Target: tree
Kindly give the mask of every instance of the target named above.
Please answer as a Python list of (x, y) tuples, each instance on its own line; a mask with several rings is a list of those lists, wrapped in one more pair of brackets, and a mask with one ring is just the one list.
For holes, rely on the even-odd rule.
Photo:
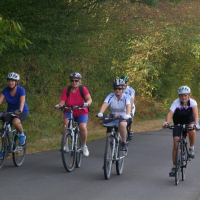
[(16, 22), (12, 20), (2, 19), (4, 18), (0, 17), (0, 54), (5, 50), (11, 45), (13, 45), (17, 46), (21, 49), (24, 47), (28, 48), (27, 44), (31, 44), (31, 42), (29, 40), (22, 36), (23, 28), (22, 30), (22, 25), (17, 22)]

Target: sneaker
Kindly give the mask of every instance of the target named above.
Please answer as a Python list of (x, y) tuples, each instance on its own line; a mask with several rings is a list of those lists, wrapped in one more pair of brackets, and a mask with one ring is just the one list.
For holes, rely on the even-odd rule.
[(175, 177), (176, 169), (173, 167), (170, 172), (169, 175), (171, 177)]
[(69, 152), (69, 148), (67, 144), (63, 147), (63, 149), (64, 151)]
[(19, 141), (18, 145), (20, 146), (24, 145), (26, 140), (26, 136), (21, 134), (19, 136)]
[(89, 153), (88, 148), (89, 147), (85, 146), (82, 148), (83, 152), (84, 157), (85, 156), (89, 156)]
[(194, 149), (189, 148), (189, 152), (190, 158), (194, 158), (195, 156), (195, 154)]
[(128, 139), (129, 141), (132, 140), (133, 136), (133, 132), (131, 131), (129, 132), (128, 133)]
[(127, 151), (128, 147), (127, 148), (127, 143), (123, 142), (122, 141), (122, 145), (121, 150), (123, 151)]

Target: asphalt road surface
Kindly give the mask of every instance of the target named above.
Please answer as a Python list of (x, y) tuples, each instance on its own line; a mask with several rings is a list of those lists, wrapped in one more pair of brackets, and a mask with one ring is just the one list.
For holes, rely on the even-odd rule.
[(65, 199), (78, 200), (164, 200), (198, 200), (200, 195), (200, 132), (197, 132), (196, 145), (196, 157), (188, 164), (185, 181), (180, 181), (179, 185), (175, 186), (174, 178), (170, 178), (168, 175), (172, 165), (171, 157), (172, 145), (172, 134), (170, 129), (163, 129), (158, 131), (136, 133), (129, 147), (128, 155), (125, 160), (124, 170), (122, 174), (117, 176), (115, 166), (113, 164), (112, 174), (110, 180), (105, 180), (102, 169), (103, 163), (103, 157), (105, 145), (105, 138), (87, 143), (90, 153), (90, 157), (83, 157), (81, 168), (76, 169), (70, 173), (66, 172), (63, 166), (61, 158), (61, 154), (59, 150), (54, 150), (27, 155), (23, 166), (19, 167), (14, 167), (11, 159), (6, 159), (4, 167), (0, 171), (0, 200), (61, 200)]

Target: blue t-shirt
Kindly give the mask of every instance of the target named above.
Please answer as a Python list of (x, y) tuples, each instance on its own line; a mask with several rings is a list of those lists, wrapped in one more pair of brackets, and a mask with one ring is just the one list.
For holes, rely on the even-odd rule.
[[(22, 87), (18, 85), (17, 84), (17, 89), (16, 94), (12, 97), (10, 92), (10, 88), (8, 87), (4, 88), (1, 93), (4, 95), (8, 104), (7, 108), (7, 112), (13, 112), (17, 110), (19, 110), (20, 102), (20, 98), (21, 96), (25, 96), (25, 89)], [(25, 102), (23, 110), (22, 112), (23, 112), (28, 114), (29, 112), (27, 104)]]

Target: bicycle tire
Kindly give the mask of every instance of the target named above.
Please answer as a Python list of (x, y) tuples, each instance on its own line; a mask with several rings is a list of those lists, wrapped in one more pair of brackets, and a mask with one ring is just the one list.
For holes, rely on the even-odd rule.
[(107, 181), (111, 176), (112, 167), (113, 161), (114, 152), (113, 145), (113, 138), (109, 137), (107, 137), (106, 146), (104, 156), (104, 176)]
[[(12, 159), (13, 157), (13, 162), (16, 167), (20, 167), (23, 163), (25, 158), (26, 153), (26, 149), (27, 145), (26, 146), (26, 142), (25, 140), (25, 144), (21, 146), (18, 145), (19, 141), (19, 137), (16, 135), (15, 135), (13, 148)], [(24, 134), (26, 135), (25, 131)]]
[(181, 163), (181, 153), (180, 142), (178, 142), (177, 150), (176, 154), (176, 158), (175, 163), (176, 161), (175, 176), (175, 184), (178, 185), (180, 179), (180, 175)]
[(1, 137), (0, 144), (0, 151), (3, 155), (2, 154), (2, 159), (0, 159), (0, 169), (2, 169), (4, 164), (7, 152), (7, 148), (6, 137), (2, 138)]
[(75, 146), (76, 145), (72, 144), (72, 139), (71, 132), (68, 130), (63, 134), (61, 146), (61, 151), (62, 159), (64, 167), (68, 172), (72, 172), (74, 170), (76, 159), (76, 151)]
[(82, 160), (82, 149), (81, 148), (82, 144), (81, 143), (80, 133), (79, 130), (76, 134), (77, 138), (77, 143), (76, 141), (77, 145), (76, 158), (76, 167), (79, 168), (80, 168)]
[(119, 144), (118, 148), (117, 152), (118, 150), (117, 156), (118, 154), (118, 159), (120, 159), (116, 161), (116, 171), (118, 175), (121, 175), (123, 171), (124, 165), (124, 160), (125, 152), (123, 151), (121, 151), (121, 140), (119, 140)]
[[(182, 155), (182, 160), (181, 158), (182, 164), (181, 172), (182, 176), (182, 181), (184, 181), (186, 176), (186, 169), (188, 158), (187, 157), (186, 146), (185, 145), (187, 144), (183, 143), (182, 152), (183, 152)], [(183, 149), (184, 146), (184, 151)]]

